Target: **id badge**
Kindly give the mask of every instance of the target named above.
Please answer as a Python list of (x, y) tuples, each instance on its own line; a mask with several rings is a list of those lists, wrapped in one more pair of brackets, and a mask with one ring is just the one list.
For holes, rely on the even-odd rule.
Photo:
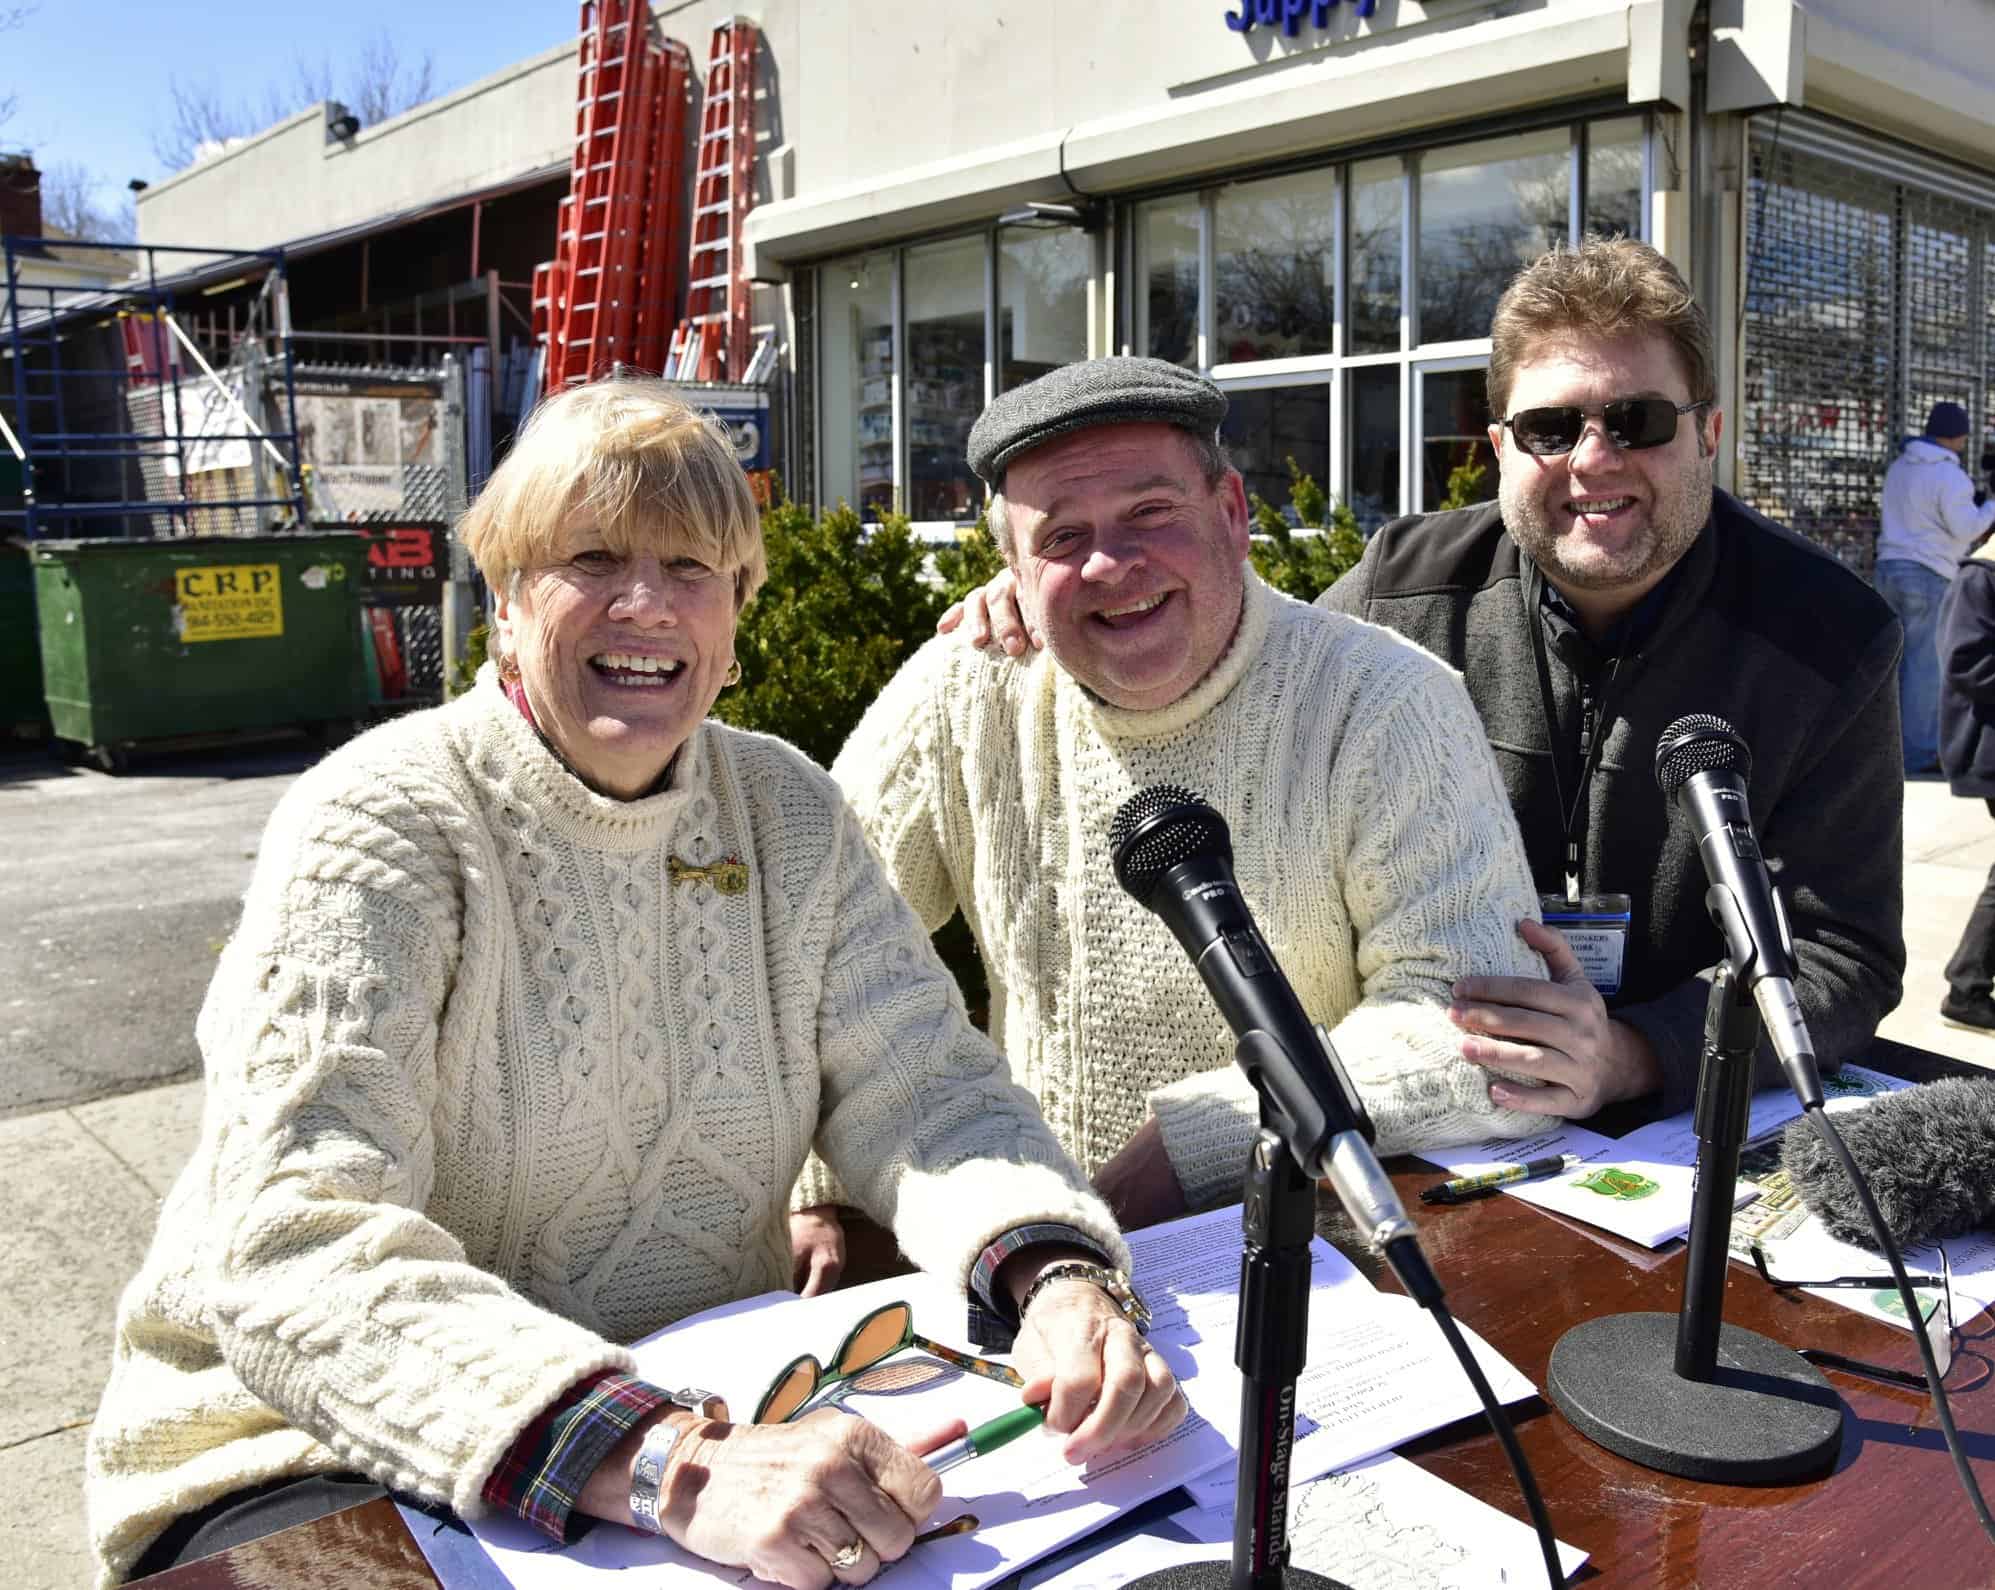
[(1576, 902), (1557, 895), (1542, 895), (1540, 901), (1543, 924), (1558, 931), (1567, 942), (1595, 990), (1604, 997), (1615, 995), (1622, 986), (1626, 948), (1631, 924), (1631, 897), (1623, 893), (1582, 895)]

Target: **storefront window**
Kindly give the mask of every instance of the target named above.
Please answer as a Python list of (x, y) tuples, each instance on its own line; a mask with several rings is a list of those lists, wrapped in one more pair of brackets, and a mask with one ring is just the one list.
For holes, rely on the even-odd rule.
[(1348, 374), (1347, 425), (1351, 438), (1348, 500), (1366, 534), (1400, 513), (1401, 412), (1400, 393), (1401, 365), (1390, 364), (1356, 368)]
[(1322, 379), (1303, 385), (1228, 392), (1229, 408), (1220, 433), (1235, 468), (1242, 474), (1248, 492), (1258, 495), (1278, 510), (1290, 509), (1291, 464), (1327, 489), (1330, 445), (1328, 390)]
[(1586, 128), (1586, 197), (1585, 232), (1608, 236), (1641, 237), (1643, 197), (1643, 121), (1638, 116), (1593, 122)]
[(1200, 204), (1195, 195), (1140, 205), (1135, 209), (1135, 239), (1138, 322), (1136, 347), (1150, 356), (1191, 367), (1197, 367), (1200, 263)]
[(1001, 392), (1023, 384), (1063, 364), (1079, 361), (1087, 356), (1087, 307), (1092, 275), (1093, 249), (1089, 235), (1074, 226), (1050, 230), (1013, 227), (999, 233), (997, 270), (999, 291), (998, 388)]
[(1487, 337), (1496, 300), (1518, 270), (1547, 249), (1570, 238), (1571, 137), (1565, 128), (1439, 149), (1421, 156), (1419, 228), (1419, 342), (1428, 343)]
[(870, 519), (893, 506), (893, 373), (892, 254), (881, 252), (827, 265), (819, 271), (820, 430), (823, 501), (848, 501)]
[(1462, 496), (1458, 506), (1495, 499), (1498, 486), (1496, 460), (1487, 435), (1488, 413), (1484, 368), (1425, 371), (1421, 372), (1422, 444), (1422, 507), (1431, 512), (1448, 500), (1458, 470), (1482, 467), (1479, 479), (1461, 476)]
[(985, 351), (985, 241), (980, 235), (907, 249), (905, 259), (905, 414), (908, 477), (905, 510), (915, 521), (970, 520), (981, 505), (982, 489), (964, 458), (969, 431), (983, 406)]
[(1401, 326), (1404, 190), (1402, 162), (1396, 158), (1359, 163), (1351, 168), (1349, 238), (1350, 285), (1348, 292), (1347, 352), (1354, 354), (1393, 352), (1401, 347)]
[(1212, 364), (1332, 353), (1335, 276), (1335, 170), (1323, 170), (1230, 187), (1215, 197), (1215, 347), (1209, 352)]

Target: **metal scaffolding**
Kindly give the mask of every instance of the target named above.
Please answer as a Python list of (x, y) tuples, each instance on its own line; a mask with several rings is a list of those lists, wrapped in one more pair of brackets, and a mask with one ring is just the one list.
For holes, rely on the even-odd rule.
[[(7, 335), (15, 444), (23, 463), (23, 505), (0, 516), (21, 520), (28, 539), (58, 534), (95, 535), (144, 534), (188, 535), (220, 525), (240, 533), (306, 523), (283, 251), (257, 251), (62, 241), (64, 250), (93, 249), (138, 256), (139, 268), (127, 282), (106, 288), (29, 282), (25, 277), (44, 254), (44, 239), (5, 235)], [(159, 259), (167, 254), (199, 257), (198, 281), (242, 285), (261, 277), (264, 285), (226, 373), (216, 371), (181, 325), (175, 309), (194, 272), (162, 276)]]

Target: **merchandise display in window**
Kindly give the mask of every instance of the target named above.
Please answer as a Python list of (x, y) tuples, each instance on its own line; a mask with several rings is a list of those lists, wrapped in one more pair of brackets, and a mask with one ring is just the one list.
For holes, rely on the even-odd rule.
[(893, 507), (893, 373), (891, 332), (883, 331), (868, 335), (861, 345), (861, 374), (856, 429), (858, 469), (857, 474), (858, 505), (863, 517), (872, 518)]
[(983, 318), (966, 316), (908, 325), (907, 415), (909, 484), (906, 510), (915, 521), (971, 520), (981, 508), (982, 490), (966, 461), (968, 434), (981, 408), (984, 343)]

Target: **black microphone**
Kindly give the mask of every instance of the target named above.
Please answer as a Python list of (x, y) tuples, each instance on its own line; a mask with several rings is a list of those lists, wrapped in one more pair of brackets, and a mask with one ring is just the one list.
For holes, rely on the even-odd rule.
[[(1435, 1284), (1414, 1242), (1415, 1229), (1371, 1148), (1375, 1129), (1322, 1028), (1310, 1020), (1258, 929), (1234, 879), (1229, 831), (1220, 814), (1190, 790), (1163, 784), (1146, 787), (1128, 799), (1114, 817), (1109, 838), (1117, 880), (1134, 899), (1162, 918), (1187, 953), (1237, 1040), (1236, 1058), (1275, 1117), (1274, 1125), (1303, 1173), (1330, 1181), (1359, 1232), (1392, 1261), (1410, 1295), (1425, 1303), (1422, 1291)], [(1417, 1266), (1410, 1281), (1401, 1260)]]
[[(1995, 1211), (1995, 1081), (1950, 1078), (1883, 1095), (1859, 1110), (1836, 1113), (1837, 1130), (1871, 1188), (1888, 1230), (1902, 1248), (1980, 1228)], [(1833, 1236), (1875, 1250), (1876, 1237), (1838, 1158), (1806, 1119), (1790, 1125), (1782, 1141), (1782, 1163), (1795, 1193)]]
[(1779, 893), (1772, 883), (1752, 829), (1746, 790), (1752, 759), (1743, 738), (1723, 719), (1703, 713), (1679, 717), (1658, 738), (1654, 772), (1664, 796), (1674, 798), (1696, 835), (1708, 882), (1704, 903), (1723, 936), (1740, 979), (1753, 994), (1775, 1054), (1803, 1108), (1819, 1107), (1824, 1101), (1813, 1049), (1794, 990), (1796, 955)]

